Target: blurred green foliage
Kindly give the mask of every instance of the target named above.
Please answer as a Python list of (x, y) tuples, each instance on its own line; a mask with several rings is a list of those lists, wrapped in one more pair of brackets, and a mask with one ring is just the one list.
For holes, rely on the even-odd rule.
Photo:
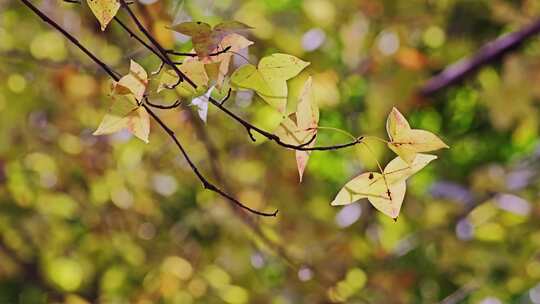
[[(375, 212), (366, 200), (340, 209), (328, 204), (347, 179), (376, 164), (362, 148), (312, 154), (303, 184), (298, 185), (293, 153), (271, 143), (252, 143), (242, 128), (211, 107), (205, 129), (220, 153), (216, 160), (233, 192), (252, 207), (262, 209), (280, 208), (278, 218), (257, 218), (251, 227), (221, 198), (205, 191), (165, 135), (154, 125), (147, 145), (123, 133), (103, 138), (91, 136), (108, 107), (110, 81), (84, 54), (39, 20), (17, 0), (0, 0), (0, 303), (281, 303), (434, 303), (449, 297), (445, 303), (540, 303), (540, 246), (538, 184), (538, 103), (540, 96), (540, 42), (535, 38), (501, 60), (484, 67), (476, 75), (425, 100), (414, 98), (414, 91), (432, 75), (462, 57), (474, 54), (482, 44), (527, 24), (540, 14), (540, 2), (492, 0), (382, 1), (311, 0), (143, 1), (133, 7), (164, 46), (188, 52), (192, 45), (184, 37), (172, 35), (164, 26), (190, 19), (213, 23), (234, 19), (254, 26), (249, 57), (255, 59), (277, 51), (289, 53), (311, 62), (309, 70), (318, 86), (317, 96), (321, 111), (321, 126), (341, 128), (355, 134), (384, 135), (385, 116), (394, 105), (407, 116), (412, 126), (437, 132), (452, 148), (412, 179), (398, 223)], [(126, 73), (131, 57), (153, 71), (159, 62), (113, 23), (103, 34), (87, 6), (53, 1), (35, 1), (43, 10), (109, 64)], [(211, 177), (211, 158), (190, 114), (186, 109), (160, 113), (182, 139), (196, 162)], [(259, 125), (270, 129), (276, 122), (259, 98), (246, 92), (228, 103), (228, 107)], [(337, 133), (320, 131), (318, 142), (330, 144), (348, 140)], [(382, 146), (369, 142), (381, 162), (394, 156)], [(289, 82), (292, 97), (298, 93), (302, 80)]]

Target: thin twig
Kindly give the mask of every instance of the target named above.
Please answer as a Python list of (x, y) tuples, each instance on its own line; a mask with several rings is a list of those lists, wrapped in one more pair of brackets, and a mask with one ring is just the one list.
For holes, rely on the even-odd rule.
[(146, 100), (146, 104), (154, 108), (162, 109), (166, 110), (168, 109), (172, 109), (176, 108), (181, 105), (181, 100), (177, 99), (172, 105), (161, 105), (150, 102), (147, 98)]
[[(198, 57), (198, 54), (196, 53), (187, 53), (179, 52), (172, 50), (166, 50), (166, 53), (169, 54), (179, 56), (194, 57)], [(209, 57), (217, 56), (224, 53), (228, 52), (231, 48), (231, 46), (228, 46), (223, 49), (207, 55)]]
[[(303, 151), (318, 151), (335, 150), (353, 146), (361, 142), (362, 138), (357, 138), (356, 140), (343, 144), (327, 146), (307, 147), (306, 144), (294, 145), (285, 143), (276, 135), (261, 129), (248, 122), (226, 108), (218, 101), (211, 97), (209, 97), (209, 102), (238, 122), (245, 128), (252, 141), (256, 141), (252, 131), (256, 132), (270, 140), (275, 142), (279, 145), (291, 149)], [(180, 81), (184, 80), (190, 84), (195, 89), (197, 89), (197, 85), (188, 77), (181, 72), (176, 66), (174, 62), (170, 59), (166, 50), (151, 35), (138, 19), (131, 9), (127, 5), (122, 5), (126, 10), (138, 28), (157, 49), (161, 53), (163, 61), (173, 69), (179, 77), (178, 83), (169, 87), (169, 88), (173, 88), (180, 83)], [(122, 4), (124, 4), (126, 0), (120, 0)]]
[[(174, 133), (150, 108), (147, 104), (142, 104), (142, 105), (154, 120), (162, 127), (175, 143), (188, 163), (191, 169), (203, 184), (204, 188), (217, 193), (230, 201), (239, 207), (261, 216), (276, 216), (278, 211), (277, 210), (271, 213), (261, 212), (248, 207), (207, 180), (192, 161)], [(36, 7), (29, 0), (19, 0), (44, 21), (55, 28), (93, 60), (97, 64), (104, 70), (116, 81), (119, 81), (120, 77), (109, 66), (94, 55), (73, 36), (62, 28), (61, 26), (47, 16)], [(126, 3), (122, 0), (122, 3), (127, 7)], [(144, 101), (148, 101), (146, 97)]]

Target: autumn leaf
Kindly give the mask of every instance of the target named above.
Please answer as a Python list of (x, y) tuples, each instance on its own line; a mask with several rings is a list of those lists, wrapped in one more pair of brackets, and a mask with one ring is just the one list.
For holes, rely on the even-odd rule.
[(145, 142), (148, 143), (148, 139), (150, 126), (149, 115), (145, 109), (141, 106), (139, 106), (133, 95), (113, 95), (114, 103), (102, 120), (97, 130), (92, 135), (104, 135), (114, 133), (124, 129), (128, 130), (131, 133)]
[(259, 96), (280, 112), (285, 114), (286, 108), (288, 90), (286, 81), (296, 76), (306, 67), (311, 63), (305, 62), (294, 56), (286, 54), (277, 53), (261, 59), (257, 67), (251, 64), (247, 64), (241, 67), (231, 75), (231, 82), (238, 87), (242, 88), (255, 90)]
[(331, 204), (332, 206), (345, 205), (355, 202), (360, 199), (365, 198), (378, 210), (394, 219), (398, 217), (405, 194), (406, 190), (406, 185), (405, 180), (397, 181), (388, 185), (382, 174), (374, 172), (367, 172), (361, 174), (350, 181), (339, 191), (336, 197)]
[(176, 84), (175, 90), (180, 96), (190, 98), (204, 94), (208, 88), (209, 79), (203, 63), (199, 61), (191, 61), (182, 64), (178, 67), (180, 71), (197, 85), (197, 89), (186, 81), (178, 82), (178, 76), (174, 70), (170, 69), (162, 72), (157, 90), (158, 93), (167, 88), (170, 88)]
[(120, 2), (117, 0), (87, 0), (87, 3), (93, 13), (98, 20), (100, 24), (102, 32), (106, 27), (114, 17), (118, 11), (120, 7)]
[(396, 219), (399, 215), (400, 210), (406, 190), (406, 185), (405, 181), (411, 176), (423, 168), (437, 157), (433, 155), (423, 154), (417, 154), (411, 164), (406, 163), (402, 158), (397, 157), (387, 164), (382, 174), (377, 172), (369, 172), (363, 173), (349, 181), (338, 193), (336, 197), (330, 205), (345, 205), (353, 203), (363, 198), (367, 198), (370, 203), (378, 210), (390, 217)]
[(130, 65), (130, 69), (129, 73), (121, 78), (118, 82), (114, 84), (113, 89), (113, 93), (124, 95), (129, 94), (133, 94), (137, 100), (141, 101), (144, 95), (146, 88), (148, 84), (148, 76), (146, 71), (135, 61), (131, 60)]
[[(295, 145), (307, 144), (306, 147), (312, 147), (315, 145), (315, 141), (314, 137), (316, 137), (319, 118), (319, 111), (313, 96), (312, 77), (309, 77), (305, 83), (301, 92), (295, 115), (296, 117), (296, 122), (288, 116), (276, 129), (275, 134), (285, 143)], [(295, 153), (300, 182), (302, 181), (303, 175), (308, 162), (311, 151), (306, 151), (296, 150)]]
[(212, 29), (209, 24), (202, 22), (185, 22), (172, 26), (170, 29), (180, 33), (191, 37), (194, 48), (198, 56), (201, 58), (207, 57), (212, 51), (217, 49), (221, 41), (229, 34), (243, 32), (252, 28), (247, 25), (237, 21), (227, 21), (229, 22), (224, 22), (217, 25)]
[(417, 153), (433, 151), (443, 148), (449, 148), (446, 144), (434, 134), (428, 131), (410, 128), (409, 124), (403, 115), (395, 108), (393, 108), (387, 119), (386, 128), (390, 141), (387, 146), (392, 150), (406, 162), (410, 164), (414, 160)]
[[(319, 119), (319, 110), (314, 98), (312, 84), (312, 79), (311, 75), (305, 83), (301, 93), (297, 107), (296, 115), (297, 127), (299, 130), (308, 132), (308, 137), (304, 139), (304, 144), (316, 135)], [(311, 151), (304, 151), (296, 150), (296, 159), (300, 182), (302, 181), (303, 174), (308, 162)], [(305, 147), (313, 147), (315, 144), (315, 140), (313, 140)]]

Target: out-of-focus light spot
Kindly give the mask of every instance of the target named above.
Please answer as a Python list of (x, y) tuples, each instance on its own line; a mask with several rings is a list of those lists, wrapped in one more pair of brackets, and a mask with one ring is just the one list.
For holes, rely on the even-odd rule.
[(506, 236), (506, 232), (502, 226), (498, 223), (493, 222), (489, 222), (481, 225), (476, 228), (475, 235), (476, 238), (483, 241), (494, 242), (499, 242), (503, 240)]
[(206, 268), (204, 273), (204, 277), (212, 287), (219, 289), (220, 289), (226, 286), (230, 283), (231, 279), (231, 278), (227, 272), (226, 272), (221, 268), (215, 265), (211, 265)]
[(113, 141), (119, 143), (121, 143), (129, 141), (133, 136), (128, 130), (123, 129), (118, 132), (112, 134), (107, 136)]
[(265, 262), (264, 258), (262, 254), (257, 252), (257, 253), (252, 254), (250, 259), (253, 267), (258, 269), (262, 268), (265, 264)]
[(480, 301), (479, 304), (502, 304), (502, 303), (498, 298), (494, 297), (487, 297)]
[(388, 56), (396, 53), (399, 48), (400, 44), (399, 38), (395, 32), (389, 30), (385, 30), (380, 33), (377, 44), (378, 48), (382, 54), (386, 55)]
[(156, 229), (154, 225), (153, 224), (149, 222), (145, 222), (140, 225), (138, 231), (138, 236), (143, 239), (146, 240), (150, 240), (154, 238), (156, 233)]
[(186, 280), (190, 278), (193, 273), (193, 269), (190, 263), (186, 260), (180, 257), (176, 256), (172, 256), (166, 258), (163, 263), (161, 270), (172, 274), (182, 280)]
[(207, 289), (207, 285), (206, 284), (203, 280), (196, 278), (189, 282), (189, 283), (187, 287), (189, 291), (193, 296), (193, 297), (198, 298), (202, 296), (206, 293)]
[(509, 194), (501, 194), (496, 197), (497, 205), (502, 209), (516, 214), (525, 216), (529, 214), (531, 209), (529, 202), (515, 195)]
[(308, 51), (312, 51), (317, 49), (324, 43), (326, 39), (326, 35), (324, 31), (319, 28), (315, 28), (308, 31), (303, 35), (302, 40), (302, 46), (304, 50)]
[(313, 276), (313, 273), (311, 269), (307, 267), (304, 266), (300, 268), (298, 272), (298, 276), (299, 280), (304, 281), (304, 282), (307, 281), (311, 280)]
[(325, 0), (304, 0), (303, 3), (303, 8), (306, 14), (315, 24), (319, 24), (323, 26), (331, 25), (334, 21), (336, 13), (335, 5), (331, 1)]
[(48, 59), (56, 61), (60, 61), (65, 59), (67, 55), (67, 51), (65, 47), (65, 41), (64, 37), (60, 34), (51, 30), (50, 32), (45, 32), (38, 35), (33, 39), (30, 45), (30, 51), (33, 56), (38, 59)]
[(0, 50), (4, 51), (8, 51), (12, 49), (13, 48), (15, 43), (14, 42), (13, 36), (9, 34), (6, 30), (0, 28)]
[(472, 203), (473, 197), (469, 190), (461, 185), (450, 182), (443, 181), (434, 183), (430, 190), (432, 196), (437, 198), (450, 199), (454, 201), (466, 204)]
[(535, 171), (527, 169), (522, 169), (524, 170), (520, 170), (514, 171), (509, 173), (506, 179), (506, 182), (508, 189), (513, 190), (519, 190), (525, 187), (529, 184), (530, 179), (535, 175)]
[(537, 285), (529, 290), (529, 297), (531, 301), (535, 304), (540, 304), (540, 284), (537, 284)]
[(473, 238), (474, 232), (474, 227), (471, 222), (467, 219), (461, 219), (457, 224), (455, 229), (457, 238), (464, 241), (470, 240)]
[(130, 208), (133, 204), (134, 199), (132, 194), (124, 187), (119, 187), (121, 188), (116, 188), (111, 190), (111, 199), (115, 205), (122, 209), (126, 209)]
[(175, 178), (169, 175), (159, 174), (154, 175), (154, 176), (152, 181), (154, 190), (158, 193), (164, 196), (169, 196), (173, 194), (177, 191), (178, 185), (178, 184)]
[(540, 277), (540, 262), (535, 260), (533, 260), (526, 265), (526, 271), (529, 277), (533, 278), (534, 279), (539, 279)]
[(61, 149), (66, 152), (66, 153), (75, 155), (81, 153), (83, 149), (79, 137), (73, 135), (68, 133), (63, 133), (58, 139), (58, 143)]
[(76, 261), (72, 259), (66, 258), (58, 258), (53, 261), (49, 266), (49, 271), (51, 279), (56, 284), (63, 289), (67, 291), (73, 291), (77, 290), (80, 286), (82, 282), (84, 273), (82, 268), (80, 264)]
[(245, 108), (251, 105), (253, 97), (253, 91), (249, 90), (239, 90), (238, 92), (237, 90), (235, 102), (239, 107)]
[(241, 304), (248, 303), (249, 299), (249, 294), (243, 287), (231, 285), (226, 287), (221, 290), (221, 297), (226, 303), (235, 304)]
[(367, 276), (365, 272), (362, 269), (358, 268), (354, 268), (350, 270), (349, 270), (347, 274), (345, 279), (347, 283), (352, 289), (357, 290), (358, 290), (364, 287), (367, 281)]
[(355, 223), (359, 218), (361, 216), (362, 210), (359, 204), (350, 204), (341, 209), (336, 216), (335, 220), (337, 225), (342, 228), (348, 227), (349, 226)]
[(442, 29), (436, 26), (431, 26), (424, 32), (422, 38), (424, 43), (428, 46), (432, 48), (437, 48), (443, 45), (445, 41), (446, 38), (445, 33)]
[(18, 74), (12, 74), (8, 77), (7, 81), (7, 85), (10, 90), (15, 93), (19, 93), (23, 92), (26, 87), (27, 83), (25, 78), (22, 75)]
[(395, 247), (393, 251), (396, 256), (403, 256), (409, 252), (417, 246), (417, 239), (413, 236), (409, 236), (399, 241), (398, 243)]
[(157, 2), (159, 0), (139, 0), (139, 2), (145, 5), (149, 5)]

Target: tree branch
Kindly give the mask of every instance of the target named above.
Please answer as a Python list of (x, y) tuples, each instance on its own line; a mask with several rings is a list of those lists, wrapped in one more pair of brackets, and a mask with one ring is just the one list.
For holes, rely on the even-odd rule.
[[(263, 216), (276, 216), (278, 211), (277, 210), (271, 213), (261, 212), (250, 208), (245, 205), (210, 182), (204, 177), (192, 161), (174, 133), (146, 104), (142, 105), (156, 122), (162, 127), (175, 143), (178, 147), (194, 173), (200, 179), (203, 184), (204, 188), (217, 193), (230, 201), (236, 205), (255, 214)], [(66, 31), (58, 24), (43, 13), (28, 0), (19, 0), (44, 21), (55, 28), (93, 60), (97, 64), (112, 78), (116, 81), (120, 80), (118, 73), (114, 71), (105, 63), (98, 58), (90, 51), (80, 43), (76, 38)], [(129, 8), (125, 1), (121, 0), (123, 5)], [(148, 101), (146, 97), (144, 101)]]
[(500, 58), (510, 51), (520, 46), (524, 41), (540, 32), (540, 18), (538, 20), (518, 31), (504, 35), (486, 44), (472, 57), (463, 59), (447, 67), (440, 73), (428, 80), (419, 90), (419, 94), (426, 97), (436, 92), (461, 81), (467, 76), (475, 71), (479, 68)]
[[(358, 138), (355, 140), (347, 143), (336, 145), (327, 146), (307, 147), (308, 144), (292, 145), (284, 142), (276, 135), (261, 129), (255, 126), (234, 113), (223, 106), (222, 103), (209, 96), (209, 102), (242, 125), (246, 130), (252, 141), (255, 141), (252, 131), (256, 132), (270, 140), (276, 142), (277, 144), (286, 148), (303, 151), (316, 151), (335, 150), (353, 146), (361, 142), (362, 138)], [(197, 85), (188, 77), (182, 73), (168, 55), (169, 52), (162, 47), (159, 43), (148, 31), (133, 12), (129, 6), (125, 4), (125, 0), (120, 0), (120, 1), (138, 28), (157, 49), (161, 54), (160, 58), (169, 66), (173, 69), (178, 76), (180, 81), (184, 80), (190, 84), (195, 89), (197, 89)], [(174, 88), (177, 84), (170, 87)], [(149, 47), (145, 44), (142, 45)]]

